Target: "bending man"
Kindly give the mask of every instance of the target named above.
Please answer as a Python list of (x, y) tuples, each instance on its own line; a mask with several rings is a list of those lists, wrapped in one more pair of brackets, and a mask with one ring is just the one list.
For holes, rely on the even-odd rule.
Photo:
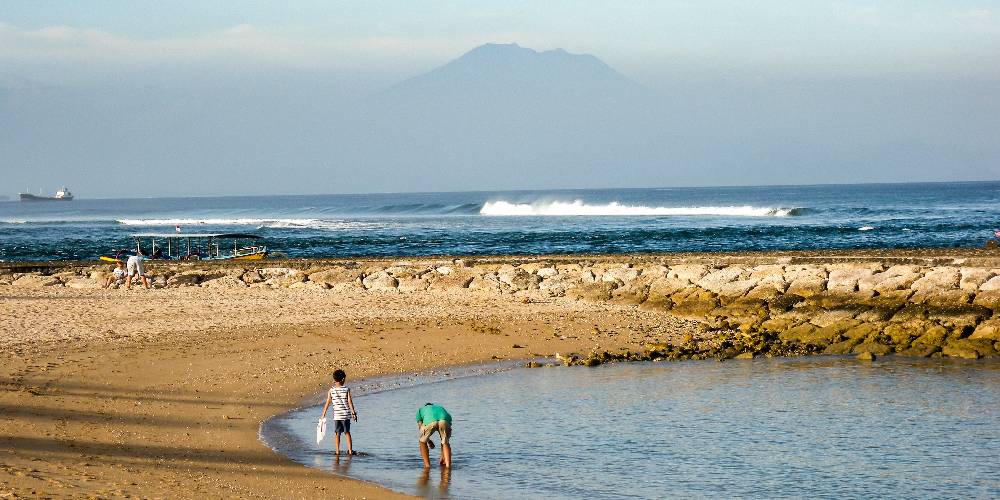
[(434, 443), (430, 439), (431, 435), (436, 432), (440, 435), (441, 443), (441, 452), (440, 465), (451, 469), (452, 459), (452, 452), (450, 444), (452, 418), (445, 408), (439, 405), (431, 403), (427, 403), (418, 409), (416, 416), (418, 430), (420, 434), (419, 439), (419, 449), (425, 468), (430, 468), (429, 449), (434, 447)]

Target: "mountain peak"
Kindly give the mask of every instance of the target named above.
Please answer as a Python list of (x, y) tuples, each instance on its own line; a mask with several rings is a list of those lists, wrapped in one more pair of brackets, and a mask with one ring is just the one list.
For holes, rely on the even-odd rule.
[(512, 43), (487, 43), (473, 49), (444, 65), (403, 82), (388, 90), (389, 94), (420, 94), (463, 95), (501, 92), (522, 95), (529, 93), (579, 93), (611, 94), (634, 90), (636, 84), (622, 75), (593, 55), (587, 54), (574, 54), (560, 48), (543, 51), (538, 51)]

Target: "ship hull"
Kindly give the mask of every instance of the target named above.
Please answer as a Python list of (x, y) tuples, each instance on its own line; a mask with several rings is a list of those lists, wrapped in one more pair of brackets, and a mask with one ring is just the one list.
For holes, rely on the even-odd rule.
[(25, 193), (19, 193), (20, 201), (24, 202), (45, 201), (70, 201), (74, 198), (72, 196), (60, 197), (49, 197), (39, 196), (31, 194)]

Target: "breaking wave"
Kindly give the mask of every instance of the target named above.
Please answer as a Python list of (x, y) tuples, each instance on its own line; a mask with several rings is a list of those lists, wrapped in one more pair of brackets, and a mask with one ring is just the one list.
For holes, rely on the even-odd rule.
[(755, 217), (782, 217), (803, 215), (807, 209), (801, 208), (739, 206), (660, 207), (625, 205), (615, 202), (597, 205), (587, 204), (578, 199), (572, 202), (512, 203), (503, 200), (484, 203), (480, 211), (481, 215), (496, 216), (732, 216)]

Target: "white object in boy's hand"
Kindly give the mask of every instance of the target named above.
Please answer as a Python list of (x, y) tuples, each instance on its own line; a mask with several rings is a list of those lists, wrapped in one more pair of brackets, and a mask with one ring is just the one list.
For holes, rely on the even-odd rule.
[(325, 436), (326, 428), (326, 418), (320, 418), (317, 423), (316, 430), (316, 440), (317, 444), (321, 443)]

